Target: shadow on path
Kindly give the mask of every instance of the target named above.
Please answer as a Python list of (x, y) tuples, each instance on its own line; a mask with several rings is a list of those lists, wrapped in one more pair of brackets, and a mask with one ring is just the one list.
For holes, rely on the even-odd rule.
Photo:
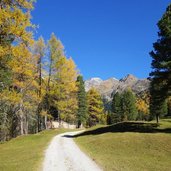
[(61, 137), (69, 138), (73, 138), (77, 135), (64, 135)]

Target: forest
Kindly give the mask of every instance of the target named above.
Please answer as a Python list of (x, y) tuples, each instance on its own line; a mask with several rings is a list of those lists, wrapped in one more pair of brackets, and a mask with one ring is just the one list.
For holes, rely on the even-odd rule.
[(121, 93), (117, 92), (113, 95), (110, 107), (106, 110), (104, 100), (98, 91), (94, 87), (87, 92), (85, 90), (84, 79), (72, 58), (66, 55), (64, 46), (54, 33), (51, 34), (49, 40), (44, 40), (43, 36), (36, 40), (34, 38), (35, 30), (39, 28), (31, 22), (31, 12), (34, 7), (34, 1), (30, 0), (23, 1), (19, 0), (12, 1), (2, 0), (0, 3), (0, 89), (0, 141), (6, 141), (18, 136), (26, 134), (39, 132), (48, 128), (48, 123), (54, 120), (63, 121), (69, 123), (76, 124), (78, 128), (82, 126), (89, 127), (99, 124), (112, 124), (123, 121), (149, 121), (156, 118), (158, 124), (159, 118), (166, 117), (171, 115), (171, 35), (171, 5), (169, 5), (165, 13), (159, 21), (158, 26), (159, 30), (158, 39), (153, 46), (154, 50), (150, 53), (152, 60), (152, 70), (149, 78), (151, 82), (149, 91), (136, 95), (130, 88)]

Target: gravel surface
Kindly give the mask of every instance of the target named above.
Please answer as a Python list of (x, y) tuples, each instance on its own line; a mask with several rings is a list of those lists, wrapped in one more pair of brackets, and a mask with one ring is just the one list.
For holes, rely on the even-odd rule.
[(76, 132), (69, 132), (57, 135), (52, 140), (46, 151), (43, 166), (43, 171), (101, 171), (101, 170), (93, 160), (88, 157), (85, 153), (83, 153), (75, 143), (73, 140), (72, 136), (77, 134), (81, 132), (82, 131), (78, 131)]

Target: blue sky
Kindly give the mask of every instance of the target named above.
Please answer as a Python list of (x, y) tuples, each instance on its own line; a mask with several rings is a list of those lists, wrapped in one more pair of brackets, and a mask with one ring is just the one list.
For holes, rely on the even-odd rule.
[(149, 53), (152, 49), (152, 45), (157, 39), (157, 32), (158, 30), (156, 24), (163, 14), (167, 6), (171, 1), (169, 0), (89, 0), (53, 0), (49, 1), (41, 0), (37, 0), (34, 11), (32, 13), (32, 22), (39, 26), (35, 35), (35, 39), (41, 35), (47, 40), (49, 39), (52, 32), (61, 40), (65, 48), (66, 54), (68, 57), (72, 57), (84, 78), (88, 79), (92, 77), (100, 77), (103, 79), (107, 79), (111, 77), (115, 77), (119, 79), (130, 73), (140, 78), (148, 77), (149, 73), (151, 70), (150, 66), (151, 60)]

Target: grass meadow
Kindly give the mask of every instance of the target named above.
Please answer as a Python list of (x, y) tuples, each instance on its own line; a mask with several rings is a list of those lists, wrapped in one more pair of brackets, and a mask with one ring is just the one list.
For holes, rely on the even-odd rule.
[(76, 142), (84, 152), (85, 152), (102, 167), (103, 170), (110, 171), (171, 171), (171, 119), (165, 119), (160, 122), (160, 125), (158, 125), (154, 122), (127, 122), (119, 123), (109, 126), (97, 126), (88, 130), (81, 134), (75, 137)]

